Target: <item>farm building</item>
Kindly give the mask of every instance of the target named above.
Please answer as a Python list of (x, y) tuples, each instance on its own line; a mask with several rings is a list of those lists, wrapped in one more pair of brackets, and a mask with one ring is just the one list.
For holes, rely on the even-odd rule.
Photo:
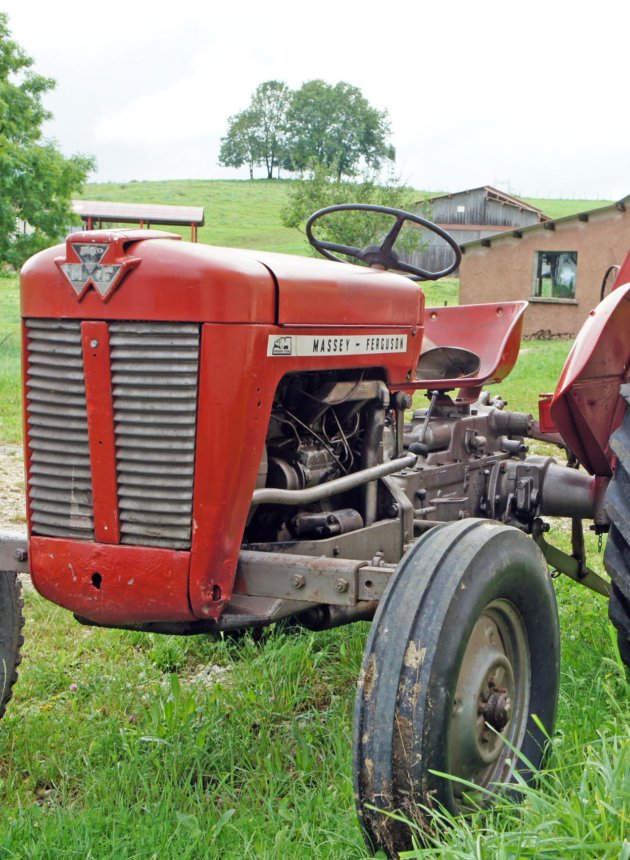
[[(431, 197), (417, 207), (424, 209), (428, 205), (429, 219), (452, 235), (456, 242), (461, 245), (475, 239), (479, 239), (504, 231), (509, 227), (522, 227), (540, 223), (548, 220), (542, 211), (517, 198), (489, 186), (482, 187)], [(428, 247), (420, 253), (413, 256), (413, 263), (428, 271), (438, 271), (447, 267), (452, 259), (452, 253), (440, 238), (434, 234), (427, 234)]]
[(524, 332), (525, 336), (570, 336), (576, 334), (590, 311), (599, 301), (605, 275), (613, 266), (622, 264), (630, 247), (630, 194), (615, 203), (569, 216), (498, 233), (466, 242), (462, 247), (463, 257), (460, 266), (460, 302), (465, 304), (527, 299), (530, 304), (525, 316)]

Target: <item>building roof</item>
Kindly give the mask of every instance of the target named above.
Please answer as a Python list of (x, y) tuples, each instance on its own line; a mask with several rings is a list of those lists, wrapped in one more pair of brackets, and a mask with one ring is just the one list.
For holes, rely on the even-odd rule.
[(149, 224), (176, 225), (204, 225), (204, 207), (199, 207), (164, 205), (81, 200), (72, 200), (72, 210), (83, 219), (91, 218), (99, 221), (127, 223), (145, 222)]
[(464, 253), (467, 248), (479, 245), (490, 245), (500, 240), (508, 238), (522, 238), (523, 234), (534, 231), (547, 230), (554, 230), (556, 225), (574, 221), (588, 222), (591, 216), (614, 210), (624, 211), (630, 204), (630, 194), (613, 203), (554, 219), (548, 219), (541, 223), (520, 227), (512, 227), (500, 233), (463, 243), (459, 245)]
[(539, 215), (542, 221), (549, 219), (540, 209), (529, 204), (523, 200), (508, 194), (488, 185), (469, 189), (437, 195), (427, 198), (426, 202), (432, 202), (478, 191), (485, 191), (488, 197), (502, 203), (508, 204), (524, 210), (533, 212)]

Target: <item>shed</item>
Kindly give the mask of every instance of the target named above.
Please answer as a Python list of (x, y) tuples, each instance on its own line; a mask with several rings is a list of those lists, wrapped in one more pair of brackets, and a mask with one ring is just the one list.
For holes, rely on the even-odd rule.
[[(476, 188), (434, 196), (417, 205), (420, 215), (428, 203), (430, 210), (428, 218), (450, 234), (459, 245), (504, 231), (508, 227), (520, 227), (541, 223), (548, 220), (547, 216), (539, 209), (518, 198), (514, 197), (491, 186), (487, 185)], [(428, 271), (436, 271), (446, 268), (452, 259), (452, 253), (441, 239), (435, 234), (427, 234), (428, 247), (418, 254), (413, 255), (413, 263)]]
[(149, 228), (154, 225), (175, 226), (190, 226), (192, 242), (196, 242), (198, 237), (198, 227), (204, 225), (204, 207), (166, 205), (80, 200), (72, 200), (72, 211), (81, 217), (84, 229), (102, 228), (103, 224), (137, 224), (142, 228)]
[(530, 304), (525, 316), (524, 331), (525, 336), (572, 336), (576, 334), (590, 311), (600, 300), (605, 276), (612, 267), (622, 264), (630, 247), (630, 194), (615, 203), (545, 222), (503, 231), (464, 243), (462, 247), (463, 256), (460, 268), (460, 302), (464, 304), (527, 299)]

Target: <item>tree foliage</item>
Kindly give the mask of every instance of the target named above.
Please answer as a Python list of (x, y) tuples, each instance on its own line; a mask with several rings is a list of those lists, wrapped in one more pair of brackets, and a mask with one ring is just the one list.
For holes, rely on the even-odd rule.
[(395, 150), (388, 142), (390, 128), (386, 111), (379, 111), (370, 105), (358, 88), (344, 82), (332, 86), (321, 79), (305, 82), (297, 91), (292, 91), (282, 81), (267, 81), (257, 87), (247, 109), (229, 118), (227, 135), (222, 138), (219, 163), (232, 167), (247, 165), (252, 179), (255, 166), (265, 166), (268, 179), (281, 167), (294, 172), (306, 172), (322, 166), (341, 179), (356, 176), (365, 166), (377, 169), (387, 160), (394, 161)]
[(279, 168), (286, 155), (286, 117), (291, 97), (291, 91), (283, 81), (270, 80), (259, 85), (252, 96), (249, 107), (245, 110), (229, 118), (228, 132), (221, 142), (219, 162), (225, 166), (238, 167), (247, 164), (252, 179), (254, 166), (264, 165), (268, 179), (273, 178), (273, 170)]
[[(302, 230), (310, 215), (322, 208), (345, 203), (371, 204), (410, 211), (429, 217), (425, 206), (417, 203), (417, 192), (405, 185), (392, 175), (384, 182), (378, 182), (374, 172), (365, 171), (359, 179), (354, 181), (338, 179), (336, 172), (320, 166), (313, 173), (312, 177), (293, 183), (287, 204), (281, 213), (284, 226)], [(392, 216), (369, 212), (353, 211), (342, 211), (323, 218), (314, 226), (314, 232), (319, 239), (343, 245), (361, 248), (380, 241), (393, 224)], [(424, 243), (422, 231), (404, 228), (396, 244), (396, 251), (405, 256), (422, 250)]]
[(258, 146), (255, 131), (255, 120), (248, 109), (228, 119), (230, 124), (227, 135), (222, 139), (219, 160), (222, 165), (229, 167), (239, 167), (246, 164), (249, 170), (250, 179), (254, 179), (254, 168), (258, 163)]
[(0, 12), (0, 177), (0, 261), (17, 267), (30, 255), (60, 238), (71, 221), (70, 201), (72, 193), (80, 188), (93, 165), (92, 158), (76, 155), (66, 159), (53, 142), (42, 137), (42, 125), (51, 115), (43, 106), (43, 96), (56, 86), (53, 80), (34, 73), (31, 69), (33, 61), (11, 37), (6, 14)]
[(390, 128), (386, 112), (378, 110), (371, 106), (358, 88), (342, 81), (333, 86), (319, 79), (304, 83), (293, 95), (287, 119), (291, 144), (288, 149), (286, 166), (293, 170), (303, 171), (320, 164), (335, 173), (338, 180), (357, 175), (361, 162), (372, 168), (379, 168), (384, 160), (395, 160), (395, 150), (388, 142)]

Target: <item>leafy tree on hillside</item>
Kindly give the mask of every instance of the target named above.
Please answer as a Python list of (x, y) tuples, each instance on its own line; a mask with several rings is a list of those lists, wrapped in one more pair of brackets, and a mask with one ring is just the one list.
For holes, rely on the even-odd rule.
[[(429, 217), (428, 209), (417, 202), (418, 193), (402, 183), (393, 174), (384, 182), (377, 182), (373, 172), (365, 171), (358, 181), (339, 180), (335, 173), (324, 167), (317, 167), (310, 178), (295, 182), (289, 193), (289, 201), (281, 213), (284, 226), (302, 230), (310, 215), (320, 209), (338, 204), (351, 203), (371, 204), (410, 211)], [(392, 216), (356, 211), (345, 212), (341, 211), (321, 219), (314, 227), (314, 233), (320, 239), (343, 245), (362, 248), (379, 241), (392, 225)], [(396, 244), (396, 251), (406, 255), (423, 250), (424, 237), (421, 231), (412, 228), (403, 230)]]
[(273, 170), (279, 168), (285, 156), (286, 134), (286, 116), (291, 97), (291, 91), (283, 81), (270, 80), (259, 85), (252, 96), (249, 107), (245, 110), (229, 118), (227, 135), (221, 140), (219, 163), (225, 166), (238, 167), (247, 164), (252, 179), (254, 166), (265, 165), (268, 180), (273, 178)]
[(72, 194), (80, 188), (94, 164), (91, 158), (78, 155), (67, 158), (60, 153), (54, 142), (42, 138), (42, 124), (52, 115), (43, 107), (42, 98), (56, 85), (53, 80), (34, 73), (31, 69), (33, 61), (11, 37), (6, 14), (0, 12), (0, 178), (0, 262), (18, 266), (30, 255), (60, 238), (71, 220), (70, 201)]
[(258, 144), (255, 132), (256, 122), (248, 109), (229, 118), (229, 127), (226, 136), (222, 138), (219, 159), (220, 163), (228, 167), (239, 167), (246, 164), (249, 170), (250, 179), (254, 179), (254, 168), (258, 162)]
[(335, 173), (338, 180), (356, 175), (362, 162), (371, 168), (379, 168), (385, 160), (395, 160), (395, 150), (388, 142), (390, 128), (386, 111), (379, 111), (371, 106), (358, 88), (342, 81), (333, 86), (319, 79), (304, 83), (293, 95), (287, 117), (289, 142), (285, 166), (292, 170), (302, 171), (320, 165)]

